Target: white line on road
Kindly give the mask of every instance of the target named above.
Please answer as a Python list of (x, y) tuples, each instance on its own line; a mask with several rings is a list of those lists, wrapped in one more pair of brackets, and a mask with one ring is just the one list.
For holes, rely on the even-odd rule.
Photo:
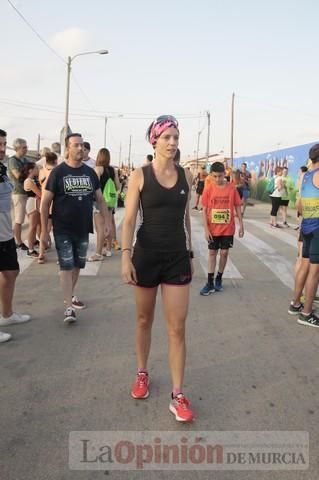
[(249, 219), (245, 219), (245, 223), (249, 223), (255, 225), (260, 228), (268, 234), (273, 236), (279, 240), (283, 241), (284, 242), (293, 247), (297, 248), (297, 238), (285, 232), (283, 228), (279, 229), (271, 228), (270, 225), (263, 223), (264, 222)]
[(291, 289), (293, 289), (294, 283), (294, 277), (293, 266), (291, 262), (281, 255), (276, 252), (276, 250), (255, 236), (250, 233), (246, 231), (243, 238), (236, 237), (239, 242), (246, 248), (255, 254), (259, 260), (275, 274), (285, 285)]

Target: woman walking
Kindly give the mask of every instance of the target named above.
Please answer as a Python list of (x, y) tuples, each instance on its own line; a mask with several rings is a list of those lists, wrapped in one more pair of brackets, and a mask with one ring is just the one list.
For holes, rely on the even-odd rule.
[(197, 195), (195, 207), (194, 205), (193, 210), (197, 210), (201, 211), (203, 209), (200, 205), (200, 199), (203, 193), (205, 185), (205, 181), (208, 176), (207, 172), (204, 168), (200, 167), (196, 180), (196, 195)]
[(24, 167), (23, 176), (24, 182), (23, 187), (28, 197), (26, 205), (26, 211), (28, 218), (29, 225), (28, 228), (28, 248), (27, 255), (34, 258), (38, 258), (38, 253), (34, 248), (36, 241), (36, 236), (37, 230), (40, 226), (40, 212), (39, 208), (40, 206), (41, 192), (40, 185), (38, 179), (39, 170), (36, 164), (32, 162), (28, 162)]
[[(45, 162), (43, 166), (39, 172), (39, 182), (41, 186), (41, 191), (44, 191), (49, 177), (53, 169), (57, 166), (58, 158), (56, 154), (52, 152), (45, 153)], [(40, 246), (38, 260), (38, 264), (45, 264), (45, 251), (46, 249), (44, 243), (40, 240)], [(52, 247), (51, 246), (51, 240), (50, 233), (52, 229), (52, 203), (49, 212), (49, 216), (47, 226), (47, 230), (49, 235), (48, 248)], [(41, 204), (40, 209), (41, 211)]]
[(281, 199), (284, 194), (284, 187), (282, 177), (283, 169), (279, 166), (275, 167), (274, 190), (270, 195), (271, 200), (272, 204), (272, 207), (270, 215), (270, 226), (274, 228), (281, 228), (277, 221), (277, 216), (279, 208), (281, 204)]
[[(126, 212), (122, 233), (122, 276), (125, 283), (134, 285), (137, 318), (136, 333), (137, 375), (131, 391), (132, 398), (143, 399), (148, 398), (150, 381), (147, 367), (151, 343), (151, 333), (158, 287), (161, 286), (162, 299), (166, 322), (168, 337), (169, 363), (172, 381), (172, 391), (169, 409), (175, 416), (177, 421), (187, 422), (193, 420), (193, 414), (189, 400), (183, 393), (183, 383), (186, 352), (185, 341), (185, 325), (188, 309), (190, 284), (192, 277), (192, 258), (189, 207), (191, 180), (182, 167), (175, 165), (174, 158), (178, 147), (179, 135), (178, 122), (174, 117), (165, 115), (157, 118), (150, 126), (147, 132), (147, 138), (154, 148), (155, 158), (151, 164), (135, 170), (131, 175), (127, 193)], [(141, 221), (136, 236), (134, 250), (132, 245), (137, 213), (140, 208)]]
[[(102, 261), (104, 258), (102, 253), (105, 239), (110, 233), (111, 225), (111, 210), (113, 209), (108, 209), (108, 224), (106, 224), (101, 213), (96, 204), (94, 204), (93, 214), (94, 218), (94, 223), (96, 234), (96, 252), (87, 259), (89, 262), (98, 261)], [(107, 181), (110, 176), (110, 171), (109, 173), (110, 165), (110, 154), (109, 150), (105, 148), (101, 148), (97, 155), (95, 167), (94, 169), (100, 181), (102, 193)]]

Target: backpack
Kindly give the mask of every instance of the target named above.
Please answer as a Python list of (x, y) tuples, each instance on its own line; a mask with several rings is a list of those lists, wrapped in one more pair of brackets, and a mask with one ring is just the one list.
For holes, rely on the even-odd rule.
[[(100, 180), (101, 181), (101, 185), (103, 189), (103, 196), (109, 208), (115, 208), (117, 203), (117, 192), (114, 180), (115, 176), (114, 175), (114, 170), (110, 168), (111, 172), (110, 173), (108, 168), (107, 168)], [(108, 177), (106, 181), (104, 183), (105, 177), (106, 176)]]
[(266, 192), (268, 193), (271, 194), (274, 192), (275, 188), (275, 177), (272, 177), (267, 180)]

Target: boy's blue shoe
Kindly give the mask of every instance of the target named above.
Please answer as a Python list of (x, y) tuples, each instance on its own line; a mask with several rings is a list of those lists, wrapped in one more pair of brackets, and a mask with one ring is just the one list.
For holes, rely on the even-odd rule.
[(221, 291), (223, 290), (222, 279), (216, 278), (215, 283), (215, 290), (216, 292)]
[(210, 295), (210, 294), (215, 292), (215, 288), (214, 283), (211, 284), (207, 283), (206, 284), (200, 291), (200, 295), (206, 296)]

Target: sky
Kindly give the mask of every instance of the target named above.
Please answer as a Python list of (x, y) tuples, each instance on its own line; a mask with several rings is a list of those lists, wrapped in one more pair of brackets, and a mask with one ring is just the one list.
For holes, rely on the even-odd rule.
[(1, 23), (0, 128), (7, 130), (9, 145), (17, 137), (26, 138), (31, 149), (36, 147), (39, 133), (42, 147), (58, 141), (64, 122), (67, 70), (66, 58), (79, 53), (107, 49), (109, 54), (80, 56), (73, 61), (70, 94), (70, 126), (91, 143), (93, 156), (104, 144), (104, 129), (106, 116), (106, 145), (110, 150), (113, 163), (127, 162), (131, 135), (131, 162), (139, 166), (152, 149), (145, 139), (146, 129), (153, 119), (162, 114), (173, 114), (179, 119), (181, 159), (193, 158), (196, 154), (199, 137), (199, 156), (205, 155), (207, 142), (207, 110), (211, 116), (210, 153), (230, 153), (231, 98), (235, 92), (234, 143), (235, 156), (241, 156), (316, 141), (319, 137), (319, 120), (316, 109), (319, 104), (319, 64), (316, 59), (319, 49), (319, 2), (315, 0), (269, 0), (265, 2), (253, 0), (164, 0), (157, 2), (146, 0), (92, 0), (88, 2), (57, 0), (53, 2), (36, 0), (10, 0), (47, 44), (43, 43), (6, 0), (1, 0)]

